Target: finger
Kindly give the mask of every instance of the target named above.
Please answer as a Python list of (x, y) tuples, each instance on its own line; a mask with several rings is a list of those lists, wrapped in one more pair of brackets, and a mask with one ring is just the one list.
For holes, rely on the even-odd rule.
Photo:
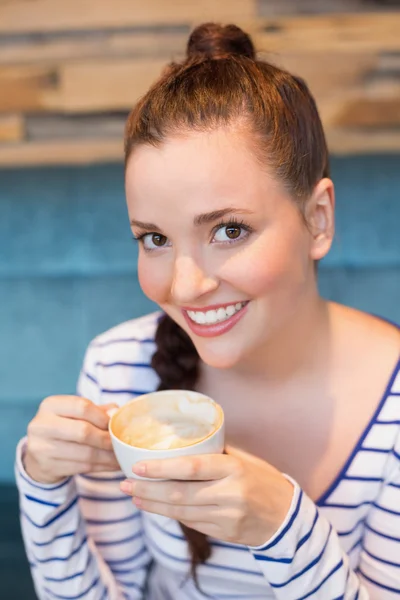
[(76, 475), (94, 472), (113, 472), (119, 470), (119, 466), (105, 465), (97, 464), (96, 466), (89, 463), (52, 459), (48, 464), (47, 471), (56, 474), (59, 478), (70, 477)]
[(195, 506), (189, 506), (173, 505), (155, 501), (145, 500), (138, 498), (134, 498), (133, 503), (139, 508), (147, 512), (165, 516), (177, 521), (184, 521), (189, 524), (197, 521), (208, 522), (210, 517), (206, 508)]
[(109, 418), (105, 411), (86, 398), (64, 395), (66, 396), (52, 396), (45, 399), (41, 404), (40, 411), (53, 413), (61, 417), (67, 417), (71, 419), (77, 419), (87, 421), (96, 427), (104, 430), (108, 429)]
[(72, 461), (91, 464), (93, 467), (96, 463), (105, 466), (114, 466), (116, 462), (113, 452), (82, 444), (71, 442), (58, 441), (52, 449), (52, 458), (57, 459), (65, 459), (65, 457)]
[(88, 445), (93, 447), (111, 451), (112, 447), (112, 443), (109, 433), (96, 427), (88, 421), (72, 419), (58, 416), (59, 415), (50, 414), (43, 418), (34, 419), (28, 426), (28, 434), (44, 438), (74, 442)]
[(206, 455), (189, 456), (166, 459), (155, 459), (139, 462), (133, 466), (132, 470), (135, 474), (149, 478), (154, 478), (193, 481), (200, 480), (204, 481), (221, 479), (230, 475), (237, 469), (238, 465), (237, 459), (223, 454), (204, 454)]
[(134, 480), (126, 480), (120, 484), (121, 491), (125, 493), (142, 499), (170, 504), (200, 506), (211, 505), (215, 505), (218, 494), (218, 482), (187, 482), (175, 481), (155, 482), (142, 480), (138, 481)]

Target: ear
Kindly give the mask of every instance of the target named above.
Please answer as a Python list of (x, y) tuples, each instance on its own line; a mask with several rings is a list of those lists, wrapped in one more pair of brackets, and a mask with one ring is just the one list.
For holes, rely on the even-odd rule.
[(331, 247), (334, 235), (334, 219), (335, 199), (333, 182), (328, 178), (323, 178), (317, 184), (307, 204), (306, 211), (306, 218), (311, 233), (310, 244), (310, 258), (314, 260), (320, 260), (328, 253)]

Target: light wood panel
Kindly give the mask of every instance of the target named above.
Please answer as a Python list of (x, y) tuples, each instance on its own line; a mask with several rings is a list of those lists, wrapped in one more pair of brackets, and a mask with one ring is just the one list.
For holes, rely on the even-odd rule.
[(23, 140), (24, 134), (24, 121), (21, 115), (17, 114), (8, 114), (10, 115), (0, 116), (0, 142), (14, 142)]
[(19, 144), (0, 144), (0, 163), (1, 167), (26, 166), (50, 165), (63, 164), (88, 164), (100, 162), (116, 161), (121, 162), (123, 159), (123, 149), (121, 139), (115, 139), (103, 138), (98, 139), (53, 140), (49, 141), (31, 141)]
[(399, 129), (400, 119), (400, 11), (363, 13), (361, 0), (350, 0), (357, 13), (273, 16), (274, 11), (319, 10), (307, 0), (285, 0), (267, 5), (267, 0), (233, 0), (186, 2), (182, 0), (150, 0), (145, 3), (134, 0), (69, 0), (0, 0), (0, 165), (43, 164), (121, 160), (123, 124), (131, 107), (158, 77), (167, 63), (182, 58), (192, 24), (206, 20), (237, 23), (252, 35), (261, 57), (276, 64), (305, 79), (316, 99), (332, 151), (336, 153), (361, 152), (400, 151)]
[(255, 18), (256, 14), (257, 0), (108, 0), (1, 0), (0, 5), (0, 32), (40, 32), (74, 30), (88, 30), (102, 28), (125, 28), (131, 26), (165, 25), (191, 23), (207, 20), (224, 20), (228, 18), (233, 21)]

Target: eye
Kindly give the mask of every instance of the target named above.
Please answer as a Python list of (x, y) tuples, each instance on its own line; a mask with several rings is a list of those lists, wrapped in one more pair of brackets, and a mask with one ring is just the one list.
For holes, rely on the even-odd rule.
[(157, 233), (151, 233), (142, 235), (138, 238), (141, 242), (145, 250), (149, 251), (169, 246), (170, 244), (167, 237), (161, 234)]
[(250, 232), (248, 227), (246, 227), (242, 224), (234, 223), (225, 224), (219, 225), (217, 230), (216, 230), (213, 238), (213, 242), (226, 243), (230, 243), (242, 240), (248, 237)]

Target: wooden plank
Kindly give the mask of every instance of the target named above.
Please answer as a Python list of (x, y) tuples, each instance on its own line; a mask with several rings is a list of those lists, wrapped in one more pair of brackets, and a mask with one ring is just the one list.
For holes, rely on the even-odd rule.
[(65, 65), (59, 68), (59, 84), (57, 88), (42, 95), (43, 105), (47, 110), (61, 110), (71, 112), (93, 112), (113, 110), (129, 110), (139, 97), (144, 94), (160, 75), (165, 66), (165, 61), (155, 60), (127, 60), (90, 62)]
[(52, 89), (56, 85), (57, 73), (54, 69), (35, 67), (0, 67), (0, 112), (32, 111), (39, 110), (43, 110), (43, 94)]
[(72, 116), (68, 115), (56, 114), (28, 115), (25, 120), (25, 125), (26, 137), (31, 141), (73, 139), (77, 141), (80, 139), (123, 139), (125, 125), (128, 114), (106, 114), (102, 113), (101, 115), (76, 115)]
[(0, 167), (13, 167), (46, 165), (69, 164), (86, 164), (112, 162), (123, 162), (123, 144), (121, 139), (108, 139), (90, 140), (79, 139), (81, 140), (42, 141), (11, 144), (0, 144)]
[(317, 53), (331, 51), (336, 53), (363, 52), (367, 53), (400, 50), (400, 12), (348, 14), (325, 16), (290, 17), (264, 20), (260, 19), (249, 25), (258, 49), (267, 53), (282, 52), (298, 52)]
[(130, 59), (115, 61), (111, 60), (75, 63), (62, 65), (58, 69), (41, 67), (0, 67), (0, 113), (10, 111), (42, 112), (47, 111), (66, 112), (94, 112), (112, 110), (129, 110), (141, 95), (146, 92), (165, 67), (165, 60), (137, 60)]
[(372, 131), (367, 129), (351, 130), (333, 128), (326, 131), (328, 146), (331, 153), (337, 155), (362, 154), (387, 153), (396, 153), (400, 152), (400, 131), (393, 130), (383, 131)]
[(110, 1), (100, 0), (37, 0), (33, 3), (27, 0), (8, 0), (0, 3), (0, 32), (6, 33), (81, 30), (92, 30), (98, 28), (123, 28), (134, 26), (165, 24), (194, 23), (207, 20), (237, 21), (243, 19), (251, 19), (256, 16), (256, 0), (145, 0), (114, 0)]
[(14, 114), (8, 115), (0, 115), (0, 142), (17, 142), (23, 140), (24, 136), (24, 120), (22, 115)]
[(0, 95), (0, 112), (15, 111), (24, 111), (39, 110), (43, 109), (42, 96), (45, 91), (52, 88), (55, 84), (57, 74), (53, 69), (49, 69), (32, 67), (4, 67), (0, 69), (0, 88), (2, 91)]
[(341, 111), (337, 116), (335, 124), (340, 127), (379, 127), (383, 128), (396, 127), (400, 127), (400, 100), (398, 96), (397, 98), (374, 100), (366, 98), (359, 98), (351, 102), (344, 105)]
[(70, 34), (27, 36), (23, 38), (4, 40), (0, 48), (0, 65), (49, 64), (64, 62), (80, 61), (88, 59), (104, 59), (134, 57), (162, 57), (166, 59), (183, 55), (190, 29), (189, 27), (183, 27), (173, 31), (164, 31), (152, 32), (134, 30), (129, 32), (101, 31)]
[[(104, 139), (58, 140), (10, 144), (6, 143), (0, 144), (0, 167), (14, 167), (65, 164), (87, 164), (113, 162), (122, 162), (123, 158), (122, 139)], [(400, 132), (396, 131), (378, 132), (372, 132), (365, 130), (358, 130), (352, 131), (336, 129), (327, 129), (327, 136), (330, 152), (335, 155), (364, 154), (379, 152), (398, 153), (400, 149)]]

